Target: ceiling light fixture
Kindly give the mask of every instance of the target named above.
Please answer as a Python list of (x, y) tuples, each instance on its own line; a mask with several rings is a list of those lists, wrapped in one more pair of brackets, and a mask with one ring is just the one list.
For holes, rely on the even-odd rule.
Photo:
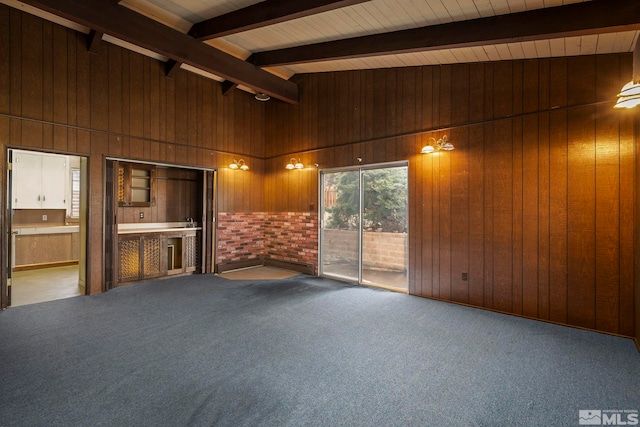
[(302, 169), (305, 167), (304, 166), (300, 159), (296, 160), (295, 158), (291, 158), (289, 163), (284, 167), (289, 170), (298, 169)]
[(255, 95), (255, 98), (256, 100), (264, 102), (270, 100), (270, 96), (266, 94), (261, 92), (257, 92)]
[(430, 141), (433, 141), (433, 144), (426, 145), (422, 148), (421, 153), (425, 154), (429, 154), (438, 151), (449, 151), (454, 150), (455, 147), (453, 145), (448, 139), (446, 135), (441, 138), (437, 140), (431, 136)]
[(239, 169), (245, 171), (249, 170), (249, 168), (245, 161), (242, 159), (238, 160), (234, 159), (232, 163), (229, 166), (230, 169), (235, 170)]

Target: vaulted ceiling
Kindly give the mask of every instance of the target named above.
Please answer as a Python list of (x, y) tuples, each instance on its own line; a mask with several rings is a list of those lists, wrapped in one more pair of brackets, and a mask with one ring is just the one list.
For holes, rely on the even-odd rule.
[(222, 82), (225, 91), (235, 87), (252, 92), (262, 92), (286, 102), (298, 102), (298, 88), (289, 78), (294, 74), (346, 70), (460, 63), (628, 52), (633, 51), (640, 29), (640, 1), (634, 0), (263, 0), (0, 0), (4, 3), (89, 34), (89, 49), (103, 41), (114, 43), (167, 62), (166, 71), (170, 76), (179, 66)]

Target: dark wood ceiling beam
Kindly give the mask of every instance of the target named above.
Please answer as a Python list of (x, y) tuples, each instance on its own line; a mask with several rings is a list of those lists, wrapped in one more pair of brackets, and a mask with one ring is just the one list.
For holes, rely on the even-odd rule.
[(169, 78), (173, 78), (178, 69), (180, 69), (181, 63), (176, 61), (172, 59), (169, 59), (165, 65), (165, 76)]
[(103, 33), (96, 31), (92, 29), (87, 37), (87, 48), (88, 52), (92, 53), (97, 54), (100, 45), (102, 41)]
[(633, 73), (632, 80), (636, 83), (640, 83), (640, 42), (638, 41), (637, 40), (633, 51), (633, 56), (632, 67)]
[(248, 61), (258, 66), (270, 66), (370, 56), (479, 46), (512, 42), (521, 42), (564, 37), (633, 30), (640, 30), (640, 2), (636, 0), (595, 0), (587, 2), (484, 18), (450, 23), (340, 40), (256, 53), (250, 56)]
[(23, 2), (61, 17), (152, 51), (178, 62), (184, 63), (234, 82), (268, 94), (273, 97), (291, 103), (298, 103), (298, 88), (296, 84), (257, 68), (251, 64), (194, 39), (189, 36), (117, 4), (110, 0), (24, 0)]
[(271, 0), (266, 0), (259, 3), (216, 17), (197, 23), (189, 30), (189, 35), (200, 40), (206, 40), (270, 25), (353, 5), (371, 0), (308, 0), (304, 1), (298, 0), (293, 1)]
[(229, 81), (223, 81), (225, 82), (221, 82), (221, 86), (222, 94), (226, 96), (229, 93), (238, 86), (237, 85), (237, 84), (233, 82)]

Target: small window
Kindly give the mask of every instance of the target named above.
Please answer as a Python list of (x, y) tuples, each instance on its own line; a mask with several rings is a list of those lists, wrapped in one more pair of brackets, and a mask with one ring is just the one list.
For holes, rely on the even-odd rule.
[(76, 168), (71, 168), (71, 197), (70, 218), (78, 219), (80, 215), (80, 170)]

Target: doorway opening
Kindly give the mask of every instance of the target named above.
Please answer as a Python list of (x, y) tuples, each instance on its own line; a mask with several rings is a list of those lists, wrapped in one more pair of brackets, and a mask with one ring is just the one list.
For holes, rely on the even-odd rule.
[(364, 167), (321, 171), (320, 275), (406, 292), (408, 287), (408, 169), (407, 162)]
[(8, 149), (9, 164), (7, 184), (8, 226), (10, 237), (7, 241), (7, 276), (6, 307), (13, 307), (78, 296), (86, 294), (86, 234), (87, 196), (87, 158), (83, 157), (14, 149)]
[(211, 169), (147, 162), (133, 162), (127, 159), (107, 158), (105, 163), (104, 252), (104, 270), (103, 291), (141, 281), (177, 275), (203, 274), (212, 273), (215, 266), (216, 171)]

